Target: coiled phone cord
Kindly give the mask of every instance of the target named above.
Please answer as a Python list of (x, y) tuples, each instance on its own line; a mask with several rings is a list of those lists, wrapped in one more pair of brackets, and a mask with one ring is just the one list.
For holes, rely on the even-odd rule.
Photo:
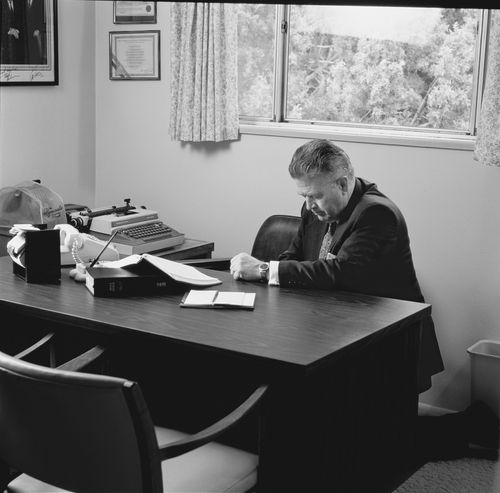
[(72, 278), (77, 282), (86, 282), (86, 267), (79, 254), (78, 251), (81, 245), (81, 239), (76, 238), (73, 242), (71, 249), (71, 254), (73, 259), (75, 263), (75, 268), (70, 270), (69, 276)]

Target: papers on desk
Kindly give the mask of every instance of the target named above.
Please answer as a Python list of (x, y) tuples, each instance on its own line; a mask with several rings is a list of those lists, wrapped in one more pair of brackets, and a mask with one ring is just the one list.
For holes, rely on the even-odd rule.
[(256, 293), (232, 292), (223, 292), (215, 290), (190, 290), (184, 297), (180, 305), (181, 307), (192, 308), (228, 308), (247, 309), (251, 310), (254, 309)]
[(119, 296), (151, 294), (165, 292), (176, 292), (184, 290), (187, 286), (207, 287), (222, 283), (219, 279), (205, 275), (193, 267), (145, 253), (146, 254), (135, 254), (116, 261), (102, 261), (99, 266), (86, 268), (86, 288), (95, 296)]
[(170, 260), (146, 253), (131, 255), (119, 260), (113, 261), (102, 262), (100, 267), (119, 268), (125, 268), (144, 263), (150, 264), (163, 273), (175, 280), (183, 283), (207, 287), (222, 283), (219, 279), (204, 274), (194, 267)]

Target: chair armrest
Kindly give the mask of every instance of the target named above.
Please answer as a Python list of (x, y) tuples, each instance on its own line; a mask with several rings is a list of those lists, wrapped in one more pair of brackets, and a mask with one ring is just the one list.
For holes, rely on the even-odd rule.
[(228, 271), (230, 268), (230, 258), (213, 258), (211, 259), (191, 259), (179, 260), (179, 262), (184, 264), (193, 266), (194, 267), (198, 267), (216, 270), (223, 271)]
[(57, 369), (67, 371), (79, 371), (95, 361), (105, 352), (105, 348), (101, 346), (97, 345), (87, 351), (68, 361), (58, 366)]
[[(39, 340), (27, 348), (13, 356), (18, 359), (24, 359), (32, 355), (38, 350), (45, 347), (48, 343), (51, 343), (55, 335), (56, 334), (52, 332), (47, 334)], [(54, 354), (53, 350), (55, 349), (51, 345), (49, 348), (50, 353), (50, 357), (51, 367), (55, 366), (54, 359)]]
[(268, 385), (261, 385), (240, 405), (227, 415), (215, 423), (201, 431), (183, 439), (174, 442), (160, 447), (160, 458), (162, 461), (168, 459), (184, 454), (205, 444), (213, 440), (236, 424), (256, 406), (262, 398), (267, 390)]

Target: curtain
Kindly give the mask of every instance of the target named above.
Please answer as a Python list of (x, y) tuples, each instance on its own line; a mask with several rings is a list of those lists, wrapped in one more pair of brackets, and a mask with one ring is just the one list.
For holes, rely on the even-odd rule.
[(171, 54), (171, 103), (170, 134), (173, 140), (196, 142), (233, 140), (238, 138), (239, 126), (237, 80), (237, 14), (234, 4), (175, 2), (170, 4), (171, 20), (170, 46)]
[(477, 137), (474, 158), (482, 164), (490, 166), (500, 166), (500, 10), (491, 10), (491, 19), (488, 48), (488, 59), (483, 97), (478, 125)]

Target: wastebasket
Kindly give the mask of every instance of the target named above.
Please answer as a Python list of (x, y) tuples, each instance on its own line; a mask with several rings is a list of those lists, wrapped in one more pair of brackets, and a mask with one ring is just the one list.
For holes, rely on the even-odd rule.
[(478, 400), (482, 401), (488, 405), (497, 416), (500, 416), (500, 341), (488, 340), (480, 340), (467, 349), (470, 356), (471, 380), (471, 402)]

